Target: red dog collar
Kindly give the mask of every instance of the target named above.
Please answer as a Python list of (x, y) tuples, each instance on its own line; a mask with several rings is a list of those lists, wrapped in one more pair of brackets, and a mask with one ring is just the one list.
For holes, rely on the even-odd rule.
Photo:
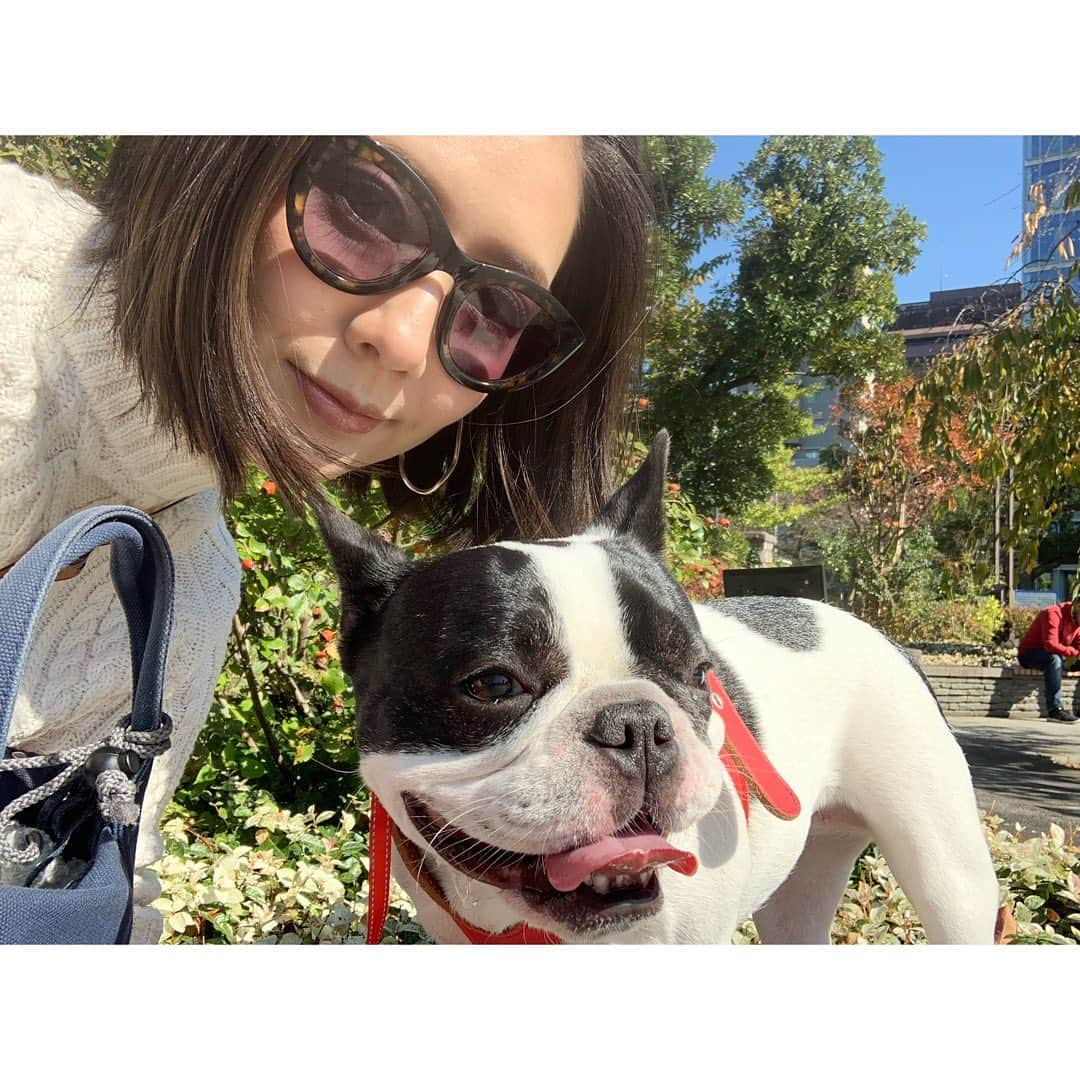
[[(388, 910), (391, 869), (391, 843), (395, 845), (404, 864), (416, 881), (440, 907), (450, 915), (472, 944), (561, 944), (556, 936), (522, 922), (501, 933), (492, 933), (473, 926), (453, 912), (433, 875), (423, 867), (419, 849), (398, 829), (373, 791), (370, 796), (370, 844), (369, 905), (366, 944), (380, 943)], [(780, 776), (750, 732), (715, 674), (709, 670), (707, 677), (712, 709), (723, 719), (726, 739), (718, 755), (727, 770), (748, 822), (751, 791), (770, 812), (784, 820), (792, 820), (802, 812), (798, 798)]]

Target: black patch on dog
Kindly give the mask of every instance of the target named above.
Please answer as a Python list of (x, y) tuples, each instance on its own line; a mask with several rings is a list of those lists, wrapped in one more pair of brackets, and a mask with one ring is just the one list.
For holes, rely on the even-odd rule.
[(797, 598), (773, 596), (746, 596), (723, 598), (709, 601), (707, 605), (723, 615), (733, 617), (759, 635), (790, 650), (800, 652), (813, 651), (822, 645), (822, 632), (814, 608), (809, 604)]
[(655, 435), (646, 458), (637, 470), (610, 498), (595, 519), (592, 527), (609, 528), (615, 535), (631, 538), (658, 559), (663, 557), (666, 531), (666, 518), (663, 505), (663, 496), (670, 442), (670, 437), (665, 429)]
[[(557, 638), (555, 617), (532, 560), (524, 552), (498, 547), (479, 547), (416, 564), (378, 615), (377, 624), (356, 648), (350, 673), (356, 688), (359, 746), (362, 753), (444, 748), (464, 751), (485, 748), (503, 737), (526, 717), (535, 701), (569, 673), (568, 661)], [(491, 670), (509, 673), (527, 692), (496, 702), (478, 702), (461, 687), (468, 677)]]
[(701, 664), (712, 660), (692, 607), (685, 593), (661, 563), (635, 540), (623, 538), (598, 541), (608, 560), (620, 607), (624, 633), (634, 660), (634, 675), (654, 682), (685, 711), (700, 735), (704, 738), (710, 715), (707, 691), (693, 681), (694, 671)]

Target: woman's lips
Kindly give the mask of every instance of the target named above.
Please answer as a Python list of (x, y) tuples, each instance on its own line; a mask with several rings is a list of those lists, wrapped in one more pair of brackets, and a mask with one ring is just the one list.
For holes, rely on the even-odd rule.
[(384, 421), (382, 417), (355, 411), (345, 405), (329, 391), (313, 379), (297, 368), (297, 374), (304, 397), (311, 411), (330, 427), (340, 432), (348, 434), (367, 434)]

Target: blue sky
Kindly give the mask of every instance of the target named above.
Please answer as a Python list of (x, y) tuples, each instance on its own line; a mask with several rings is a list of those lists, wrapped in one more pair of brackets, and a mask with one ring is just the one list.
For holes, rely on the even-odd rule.
[[(1005, 266), (1021, 220), (1022, 190), (1022, 140), (1020, 136), (887, 136), (876, 139), (883, 154), (882, 167), (889, 201), (905, 206), (928, 230), (914, 272), (895, 281), (899, 303), (927, 300), (932, 290), (970, 287), (998, 282), (1017, 269), (1017, 263)], [(708, 171), (714, 178), (727, 178), (752, 157), (762, 139), (756, 136), (715, 136), (716, 155)], [(724, 250), (724, 245), (713, 242), (701, 251), (704, 258)]]

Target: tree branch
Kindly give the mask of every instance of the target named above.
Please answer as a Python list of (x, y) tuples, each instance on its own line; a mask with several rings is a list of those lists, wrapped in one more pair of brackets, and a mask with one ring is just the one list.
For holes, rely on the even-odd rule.
[(238, 614), (234, 613), (233, 626), (245, 676), (252, 699), (253, 709), (262, 730), (276, 768), (289, 789), (293, 790), (293, 780), (285, 769), (279, 744), (267, 718), (253, 671), (245, 637), (246, 629), (240, 622)]

